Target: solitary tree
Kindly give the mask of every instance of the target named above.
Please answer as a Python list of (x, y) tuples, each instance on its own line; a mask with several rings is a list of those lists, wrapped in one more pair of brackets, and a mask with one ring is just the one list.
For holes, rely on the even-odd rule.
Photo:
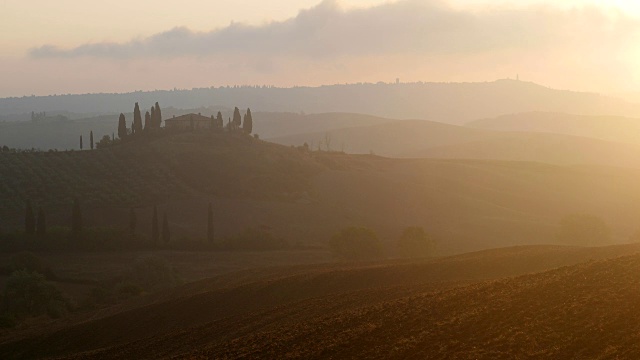
[(248, 134), (251, 134), (252, 132), (253, 125), (251, 112), (249, 108), (248, 107), (247, 112), (244, 117), (243, 127), (243, 131)]
[(137, 228), (137, 219), (135, 211), (132, 207), (130, 210), (129, 219), (129, 226), (130, 234), (133, 236), (135, 236), (136, 226)]
[(77, 237), (82, 231), (83, 226), (82, 221), (82, 217), (80, 205), (79, 201), (76, 197), (73, 202), (72, 215), (72, 222), (71, 226), (72, 234)]
[[(152, 115), (151, 115), (148, 110), (145, 114), (144, 130), (146, 131), (149, 130), (152, 126)], [(153, 111), (153, 108), (150, 109)]]
[(30, 201), (27, 201), (26, 205), (25, 218), (25, 230), (26, 234), (31, 235), (35, 234), (36, 228), (36, 222), (35, 217), (32, 206)]
[(120, 139), (124, 139), (126, 137), (127, 133), (127, 127), (126, 122), (125, 115), (121, 113), (119, 117), (118, 130), (118, 135)]
[(83, 139), (81, 134), (80, 139), (80, 150), (84, 149), (83, 148)]
[(211, 244), (214, 240), (214, 233), (213, 212), (212, 205), (213, 204), (209, 203), (208, 208), (208, 218), (207, 239)]
[(238, 107), (235, 107), (233, 115), (233, 126), (234, 130), (240, 128), (242, 124), (242, 118), (239, 110)]
[(37, 219), (37, 229), (36, 231), (39, 238), (44, 238), (46, 234), (46, 221), (45, 214), (42, 208), (39, 208)]
[(435, 242), (425, 231), (422, 227), (406, 227), (397, 242), (398, 249), (401, 255), (405, 257), (425, 257), (432, 256), (435, 248)]
[(157, 246), (159, 238), (159, 232), (158, 219), (157, 208), (155, 205), (153, 209), (152, 228), (152, 240), (153, 246)]
[(143, 130), (142, 123), (142, 119), (139, 105), (136, 101), (134, 108), (134, 118), (132, 126), (132, 133), (134, 134), (139, 133)]
[(163, 218), (162, 235), (162, 239), (165, 244), (169, 243), (170, 239), (170, 233), (168, 221), (166, 212), (165, 211)]
[(94, 132), (90, 131), (90, 147), (92, 151), (94, 148), (94, 140), (93, 133)]
[(161, 127), (162, 119), (161, 109), (158, 102), (156, 102), (155, 105), (155, 120), (154, 127), (159, 128)]

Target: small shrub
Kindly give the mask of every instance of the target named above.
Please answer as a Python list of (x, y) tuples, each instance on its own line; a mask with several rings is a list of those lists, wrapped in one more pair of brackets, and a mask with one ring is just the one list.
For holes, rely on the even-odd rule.
[(329, 246), (334, 255), (343, 260), (369, 260), (381, 258), (383, 254), (382, 246), (377, 236), (373, 230), (361, 227), (350, 227), (342, 230), (333, 236), (329, 242)]
[(422, 227), (408, 227), (403, 232), (401, 236), (398, 240), (397, 245), (400, 255), (404, 257), (415, 258), (432, 256), (435, 248), (435, 243), (432, 238), (428, 235)]
[(3, 299), (4, 307), (8, 314), (19, 317), (26, 316), (47, 314), (52, 317), (58, 317), (67, 312), (68, 308), (68, 303), (59, 290), (54, 286), (46, 281), (43, 275), (33, 272), (29, 272), (25, 270), (20, 270), (13, 273), (9, 278), (5, 287)]
[(48, 280), (55, 280), (56, 277), (48, 263), (32, 253), (28, 252), (22, 252), (12, 256), (10, 260), (9, 267), (11, 272), (19, 271), (21, 270), (29, 272), (33, 272), (41, 274)]

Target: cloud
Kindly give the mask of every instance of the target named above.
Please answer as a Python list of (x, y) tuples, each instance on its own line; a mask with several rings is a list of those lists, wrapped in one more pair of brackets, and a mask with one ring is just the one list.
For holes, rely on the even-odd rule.
[(296, 17), (284, 21), (255, 26), (233, 23), (226, 27), (207, 32), (195, 32), (181, 26), (146, 38), (120, 43), (89, 43), (68, 50), (47, 44), (29, 51), (31, 58), (60, 58), (93, 57), (112, 59), (201, 57), (230, 55), (271, 57), (286, 56), (318, 59), (345, 56), (366, 56), (408, 54), (436, 55), (441, 54), (474, 54), (505, 50), (538, 50), (559, 49), (587, 50), (596, 47), (624, 47), (640, 29), (638, 21), (621, 14), (591, 6), (566, 10), (542, 5), (526, 8), (493, 8), (489, 10), (455, 9), (438, 0), (405, 0), (362, 9), (343, 10), (334, 0), (326, 0), (315, 7), (300, 11)]

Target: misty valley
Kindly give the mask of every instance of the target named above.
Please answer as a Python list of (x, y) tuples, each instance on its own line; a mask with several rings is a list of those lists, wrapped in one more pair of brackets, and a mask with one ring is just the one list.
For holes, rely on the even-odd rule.
[(182, 1), (71, 2), (9, 1), (0, 5), (0, 76), (0, 359), (640, 359), (640, 115), (637, 38), (640, 33), (640, 6), (633, 2), (535, 0), (500, 4), (487, 0), (362, 0)]

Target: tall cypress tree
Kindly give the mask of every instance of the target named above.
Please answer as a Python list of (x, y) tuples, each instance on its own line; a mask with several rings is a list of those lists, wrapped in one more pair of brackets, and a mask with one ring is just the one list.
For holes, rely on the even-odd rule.
[(80, 150), (83, 150), (83, 139), (81, 134), (80, 137)]
[(93, 150), (94, 148), (94, 140), (93, 133), (94, 132), (90, 131), (90, 149)]
[(216, 118), (217, 123), (216, 124), (219, 129), (222, 129), (224, 127), (224, 123), (222, 115), (220, 111), (218, 111)]
[(242, 124), (242, 118), (239, 110), (238, 107), (235, 107), (233, 115), (233, 126), (234, 130), (240, 128)]
[(209, 203), (208, 208), (208, 223), (207, 234), (207, 238), (210, 243), (213, 243), (214, 239), (214, 233), (213, 212), (212, 205), (213, 204)]
[(251, 134), (252, 132), (253, 125), (251, 112), (249, 108), (248, 107), (247, 112), (244, 117), (243, 127), (243, 131), (248, 134)]
[(127, 133), (127, 128), (125, 116), (122, 112), (119, 117), (118, 130), (118, 135), (120, 139), (124, 139), (126, 137)]
[(159, 226), (158, 221), (157, 206), (154, 206), (153, 210), (152, 227), (152, 233), (151, 237), (152, 239), (152, 243), (154, 247), (157, 246), (159, 239)]
[(72, 215), (72, 222), (71, 227), (72, 233), (75, 237), (79, 236), (82, 232), (83, 227), (81, 210), (79, 201), (76, 197), (73, 202)]
[(35, 217), (31, 203), (28, 199), (26, 203), (25, 220), (25, 233), (29, 235), (33, 235), (35, 233), (36, 229), (36, 222)]
[(137, 217), (134, 209), (132, 208), (130, 209), (129, 220), (129, 227), (130, 233), (132, 236), (136, 236), (135, 235), (137, 224)]
[(133, 134), (139, 133), (143, 130), (142, 123), (142, 118), (139, 106), (139, 105), (136, 101), (134, 108), (134, 118), (132, 126), (132, 130)]
[(155, 127), (160, 128), (162, 123), (162, 116), (161, 109), (158, 102), (156, 102), (155, 105), (155, 112), (156, 120)]
[(43, 239), (46, 235), (46, 221), (45, 214), (42, 208), (39, 208), (37, 219), (37, 223), (36, 227), (37, 227), (36, 231), (39, 238)]
[(165, 211), (163, 218), (162, 235), (162, 239), (165, 244), (168, 244), (170, 240), (170, 233), (168, 221), (166, 212)]
[[(153, 120), (152, 119), (153, 115), (150, 114), (148, 110), (145, 114), (144, 129), (146, 131), (147, 131), (153, 126), (151, 125)], [(153, 112), (153, 107), (152, 110)]]
[(155, 108), (153, 105), (150, 109), (150, 128), (156, 128), (156, 124), (157, 122)]

